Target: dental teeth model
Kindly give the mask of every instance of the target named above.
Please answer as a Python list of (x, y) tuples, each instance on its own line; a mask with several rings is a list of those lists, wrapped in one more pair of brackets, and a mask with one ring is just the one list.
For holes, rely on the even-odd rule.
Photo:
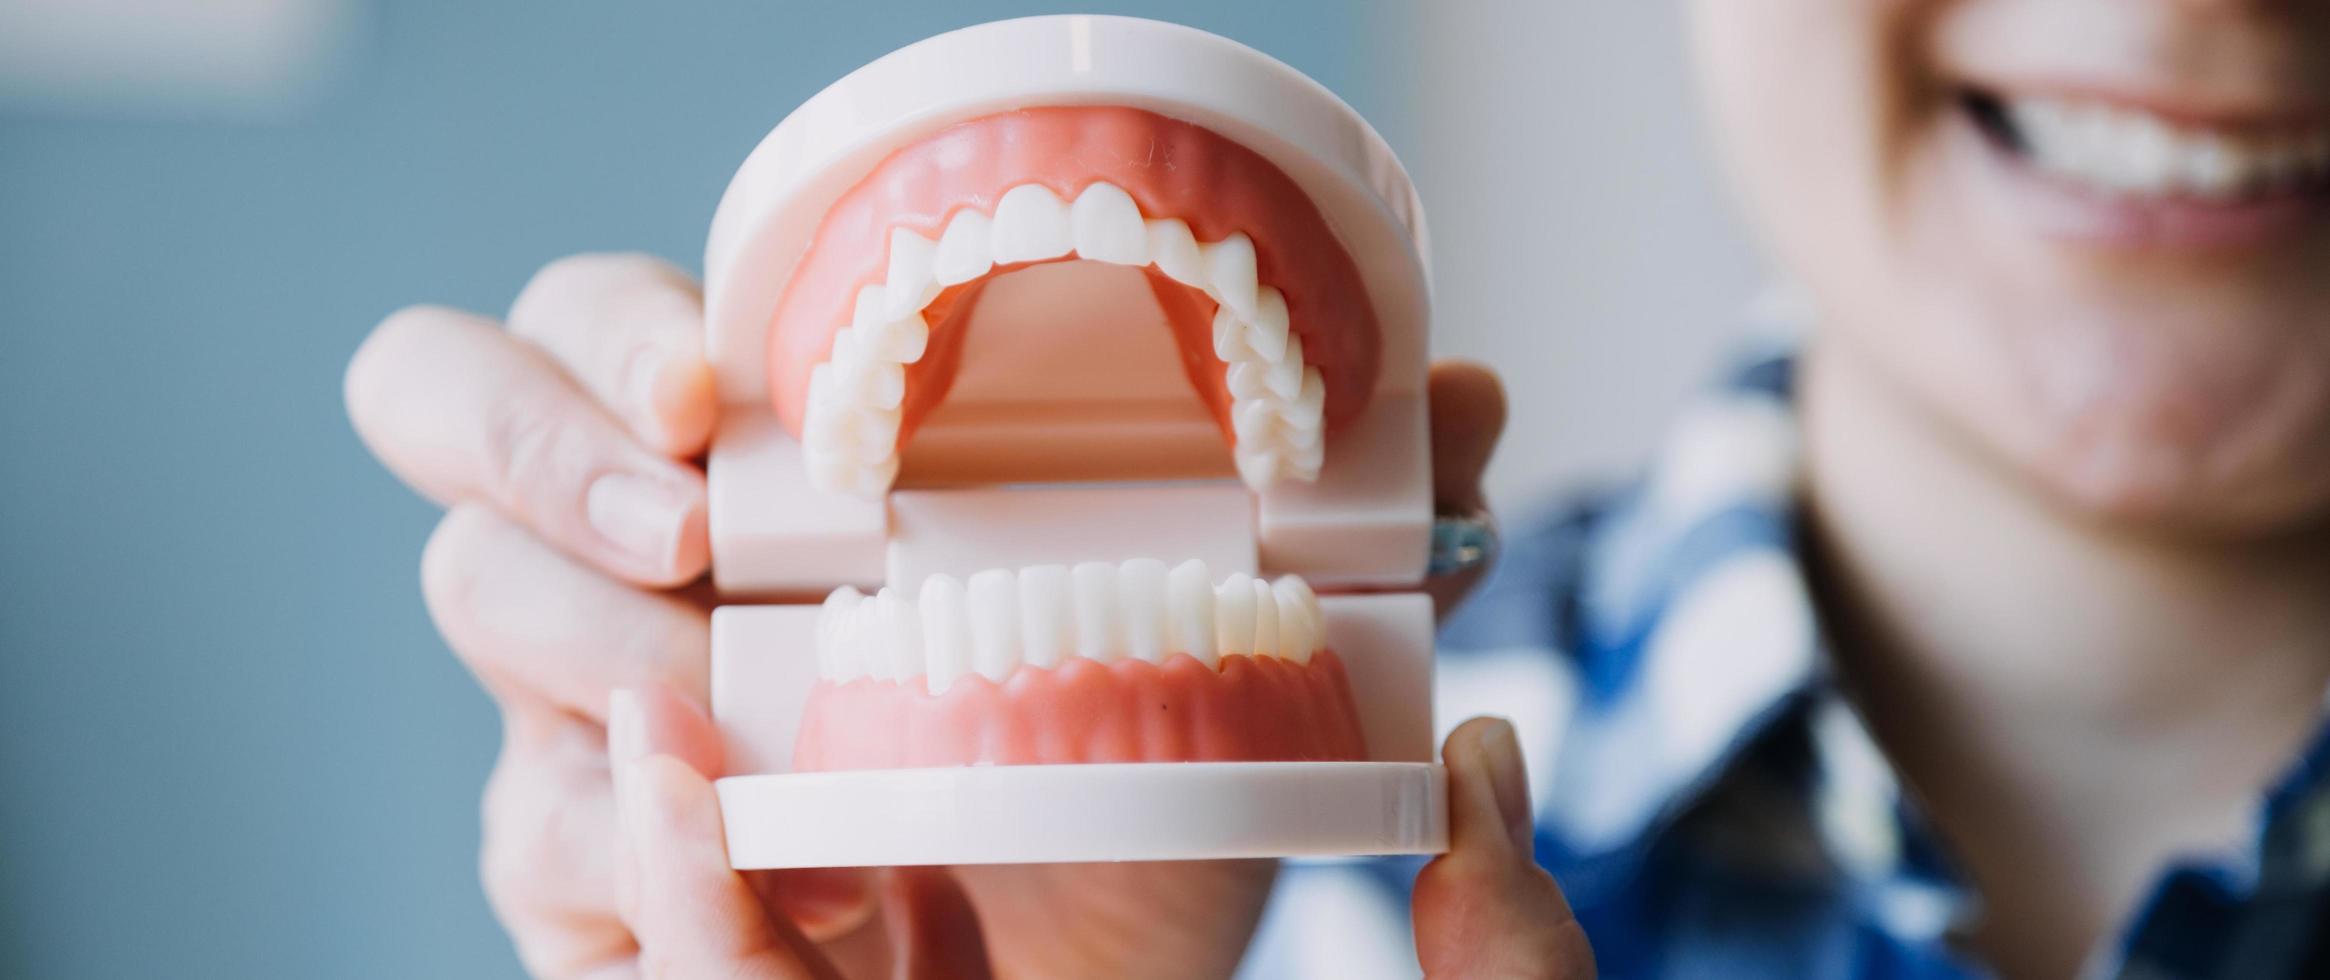
[(793, 112), (746, 161), (716, 214), (706, 264), (707, 344), (725, 407), (708, 469), (715, 582), (733, 602), (714, 612), (712, 714), (728, 742), (721, 790), (731, 861), (748, 868), (1435, 852), (1446, 840), (1431, 707), (1432, 602), (1420, 591), (1432, 523), (1424, 396), (1428, 310), (1421, 215), (1398, 161), (1357, 115), (1310, 80), (1248, 48), (1186, 28), (1125, 18), (1060, 16), (987, 24), (913, 45), (854, 73)]

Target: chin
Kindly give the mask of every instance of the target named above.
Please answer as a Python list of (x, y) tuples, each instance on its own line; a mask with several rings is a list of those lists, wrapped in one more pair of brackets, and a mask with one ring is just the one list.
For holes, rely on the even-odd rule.
[(1994, 448), (2052, 503), (2098, 524), (2168, 536), (2240, 539), (2273, 537), (2330, 520), (2330, 363), (2316, 353), (2221, 331), (2202, 343), (2178, 343), (2173, 330), (2122, 325), (2084, 343), (2063, 341), (2059, 321), (2053, 342), (2021, 347), (2047, 346), (2056, 357), (2010, 365), (2004, 374), (2022, 379), (2006, 398), (2005, 409), (1966, 419), (1977, 443)]

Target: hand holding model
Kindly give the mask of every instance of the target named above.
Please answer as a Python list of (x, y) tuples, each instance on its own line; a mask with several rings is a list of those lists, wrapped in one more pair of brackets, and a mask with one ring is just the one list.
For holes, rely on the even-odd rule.
[[(640, 690), (638, 736), (649, 818), (638, 822), (656, 879), (636, 885), (634, 915), (737, 898), (748, 888), (767, 918), (725, 919), (735, 944), (779, 935), (833, 943), (821, 956), (888, 957), (894, 940), (927, 952), (968, 896), (998, 965), (1222, 974), (1244, 949), (1273, 872), (1267, 861), (967, 868), (958, 884), (929, 872), (881, 887), (891, 900), (924, 913), (868, 926), (874, 876), (856, 872), (729, 872), (716, 849), (704, 865), (705, 799), (701, 773), (719, 773), (719, 743), (699, 714), (707, 686), (709, 592), (695, 584), (707, 564), (703, 475), (695, 464), (716, 419), (697, 290), (685, 274), (644, 256), (584, 256), (553, 263), (520, 293), (506, 324), (446, 308), (411, 308), (387, 318), (355, 356), (346, 381), (349, 412), (368, 446), (410, 486), (450, 509), (423, 554), (423, 587), (433, 619), (501, 708), (506, 740), (484, 798), (482, 871), (488, 894), (531, 972), (544, 977), (620, 976), (640, 966), (644, 932), (654, 923), (627, 921), (617, 898), (624, 848), (610, 774), (607, 717), (613, 691)], [(1482, 785), (1514, 787), (1518, 763), (1498, 751), (1456, 752), (1478, 728), (1451, 740), (1454, 848), (1419, 887), (1420, 942), (1454, 956), (1482, 953), (1481, 924), (1457, 911), (1485, 901), (1510, 910), (1515, 942), (1566, 922), (1548, 878), (1478, 829)], [(1504, 418), (1496, 379), (1475, 365), (1441, 364), (1430, 385), (1435, 489), (1442, 510), (1465, 513), (1480, 507), (1479, 479)], [(740, 950), (699, 933), (665, 933), (673, 963)], [(1474, 575), (1460, 573), (1429, 584), (1443, 604), (1459, 596)]]

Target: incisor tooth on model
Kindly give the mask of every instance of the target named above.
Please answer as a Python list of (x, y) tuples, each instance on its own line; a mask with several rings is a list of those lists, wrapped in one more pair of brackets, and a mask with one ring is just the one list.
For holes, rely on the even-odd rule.
[(1022, 657), (1029, 666), (1051, 668), (1076, 651), (1076, 638), (1068, 569), (1061, 565), (1041, 565), (1020, 570), (1018, 595)]
[(1127, 192), (1113, 184), (1097, 182), (1087, 186), (1071, 207), (1070, 219), (1075, 252), (1084, 259), (1124, 265), (1143, 266), (1149, 264), (1149, 246), (1147, 229), (1137, 204)]
[(1066, 207), (1045, 185), (1023, 184), (1005, 193), (995, 209), (991, 233), (993, 254), (997, 264), (1009, 264), (1058, 258), (1070, 252), (1073, 246)]
[(1126, 652), (1131, 658), (1152, 663), (1162, 662), (1166, 651), (1166, 583), (1168, 572), (1163, 562), (1153, 559), (1132, 559), (1119, 566), (1119, 612)]
[(979, 675), (998, 682), (1005, 680), (1021, 661), (1016, 576), (1008, 570), (990, 569), (974, 574), (968, 582), (967, 597), (972, 644), (972, 667)]
[(1216, 643), (1220, 656), (1247, 655), (1254, 653), (1255, 623), (1255, 603), (1252, 576), (1240, 572), (1229, 575), (1215, 590)]
[(1071, 570), (1072, 601), (1076, 619), (1076, 654), (1105, 664), (1121, 658), (1123, 648), (1116, 622), (1117, 569), (1113, 565), (1096, 562), (1076, 564)]
[(1204, 562), (1191, 560), (1174, 567), (1168, 576), (1167, 593), (1168, 630), (1166, 641), (1167, 651), (1187, 653), (1209, 667), (1217, 665), (1214, 595), (1211, 577)]
[(942, 694), (958, 679), (972, 672), (970, 624), (965, 587), (952, 576), (941, 573), (929, 576), (922, 586), (917, 604), (921, 616), (924, 667), (929, 693)]

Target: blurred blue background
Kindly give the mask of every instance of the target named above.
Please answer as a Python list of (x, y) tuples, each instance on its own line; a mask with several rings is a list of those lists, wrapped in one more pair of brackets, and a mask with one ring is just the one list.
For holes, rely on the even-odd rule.
[(1700, 373), (1754, 274), (1718, 203), (1690, 115), (1679, 4), (1553, 5), (1534, 0), (1209, 0), (1060, 4), (976, 0), (502, 4), (407, 0), (0, 0), (0, 977), (509, 977), (519, 971), (476, 883), (478, 794), (499, 742), (492, 709), (432, 631), (418, 595), (417, 557), (436, 514), (368, 459), (342, 416), (340, 372), (366, 330), (399, 305), (436, 301), (498, 315), (541, 263), (579, 250), (645, 250), (696, 268), (709, 216), (735, 165), (790, 108), (832, 79), (896, 47), (944, 30), (1005, 16), (1073, 10), (1146, 14), (1214, 30), (1265, 49), (1328, 84), (1379, 125), (1413, 170), (1435, 221), (1440, 349), (1492, 360), (1511, 377), (1515, 418), (1490, 487), (1501, 508), (1520, 511), (1554, 484), (1629, 460)]
[[(367, 459), (342, 416), (340, 370), (366, 330), (397, 305), (431, 300), (499, 314), (540, 263), (582, 249), (643, 249), (696, 268), (710, 212), (734, 167), (786, 111), (826, 83), (890, 49), (948, 28), (1066, 5), (1002, 2), (657, 4), (573, 1), (552, 6), (404, 0), (350, 7), (330, 68), (261, 119), (185, 105), (119, 112), (51, 101), (0, 111), (0, 654), (0, 975), (15, 977), (514, 977), (519, 969), (483, 900), (474, 870), (478, 792), (499, 742), (491, 707), (432, 632), (418, 596), (416, 560), (435, 513)], [(1318, 77), (1396, 133), (1398, 80), (1374, 45), (1405, 5), (1184, 0), (1172, 3), (1079, 3), (1078, 9), (1162, 15), (1252, 42)]]

